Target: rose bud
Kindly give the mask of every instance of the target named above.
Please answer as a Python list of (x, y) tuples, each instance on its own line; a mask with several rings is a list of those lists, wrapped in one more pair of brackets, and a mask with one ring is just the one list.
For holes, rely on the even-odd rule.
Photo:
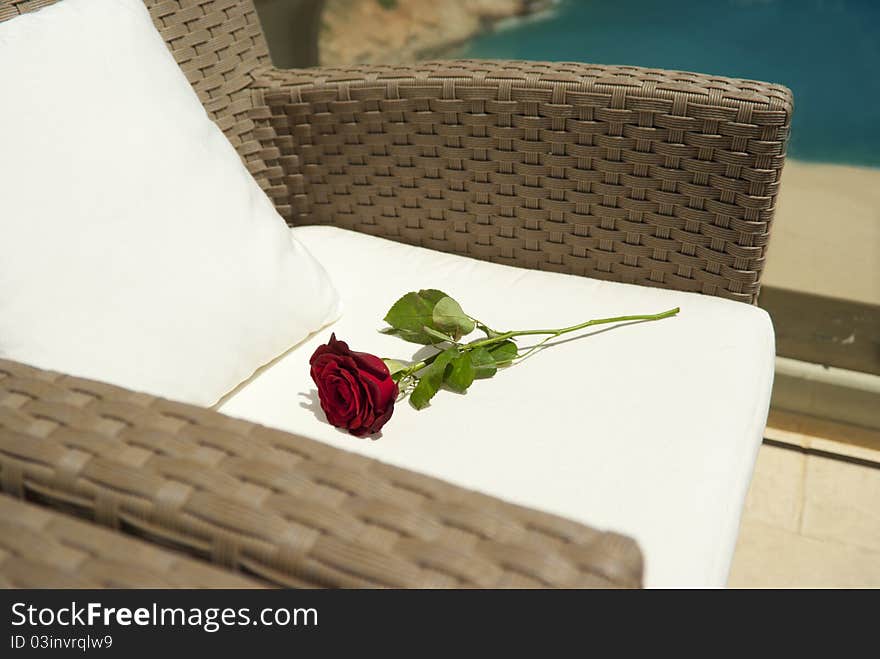
[(337, 340), (334, 332), (328, 344), (318, 347), (310, 359), (310, 374), (318, 389), (320, 404), (332, 426), (345, 429), (351, 434), (361, 437), (378, 432), (391, 417), (398, 394), (398, 386), (392, 379), (388, 368), (381, 359), (371, 354), (351, 351), (345, 342)]

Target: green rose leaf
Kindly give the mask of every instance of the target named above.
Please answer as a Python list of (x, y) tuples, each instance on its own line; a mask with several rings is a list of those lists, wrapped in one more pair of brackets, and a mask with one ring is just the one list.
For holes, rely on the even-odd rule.
[(474, 367), (476, 379), (491, 378), (497, 371), (496, 362), (489, 350), (483, 347), (479, 347), (470, 351), (470, 355), (471, 361)]
[(452, 347), (439, 354), (434, 361), (419, 372), (418, 383), (410, 395), (410, 403), (415, 409), (420, 410), (427, 406), (442, 385), (446, 376), (447, 370), (452, 360), (459, 355), (458, 347)]
[(381, 333), (396, 336), (410, 342), (425, 345), (435, 344), (437, 340), (422, 331), (402, 330), (391, 327), (387, 327), (379, 330)]
[(456, 340), (474, 331), (475, 327), (475, 322), (465, 314), (458, 302), (449, 296), (445, 296), (436, 303), (433, 309), (432, 315), (433, 327), (443, 332), (447, 333)]
[(387, 358), (382, 359), (391, 374), (393, 374), (409, 367), (409, 364), (405, 362), (393, 359)]
[(447, 371), (445, 378), (445, 382), (450, 389), (459, 393), (465, 393), (475, 378), (475, 368), (469, 353), (465, 352), (455, 357), (451, 362), (451, 366)]
[(396, 335), (405, 340), (416, 343), (425, 344), (435, 343), (436, 339), (425, 333), (422, 328), (428, 326), (438, 330), (433, 321), (433, 312), (437, 303), (448, 296), (444, 292), (433, 289), (427, 289), (416, 292), (409, 292), (394, 303), (384, 319), (392, 327), (382, 331)]
[(381, 359), (385, 364), (388, 369), (390, 374), (395, 381), (397, 380), (397, 375), (402, 371), (409, 367), (408, 363), (397, 360), (386, 358)]
[(492, 356), (495, 360), (497, 365), (503, 365), (509, 363), (518, 356), (518, 349), (516, 345), (513, 341), (507, 340), (491, 347), (489, 351)]
[(440, 342), (454, 342), (453, 338), (444, 333), (427, 326), (422, 328), (423, 332), (434, 339), (433, 343)]
[(432, 314), (435, 306), (439, 301), (448, 296), (441, 291), (430, 289), (414, 292), (409, 292), (394, 303), (384, 319), (390, 325), (394, 328), (400, 330), (420, 331), (423, 326), (432, 324)]

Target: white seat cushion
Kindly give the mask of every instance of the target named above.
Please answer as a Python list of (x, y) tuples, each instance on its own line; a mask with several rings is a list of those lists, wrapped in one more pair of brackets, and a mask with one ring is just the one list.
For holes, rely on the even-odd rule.
[[(719, 298), (515, 268), (419, 248), (330, 227), (302, 227), (294, 233), (326, 267), (347, 306), (341, 319), (266, 369), (221, 406), (223, 412), (296, 433), (518, 503), (633, 536), (640, 543), (646, 559), (646, 586), (724, 586), (738, 533), (739, 520), (765, 424), (773, 375), (774, 339), (771, 322), (764, 310)], [(488, 380), (477, 380), (465, 396), (441, 390), (428, 409), (419, 412), (401, 403), (377, 440), (357, 439), (325, 423), (307, 367), (310, 354), (334, 332), (354, 349), (385, 357), (410, 358), (420, 347), (377, 332), (387, 309), (404, 291), (439, 287), (462, 303), (464, 310), (500, 330), (566, 326), (591, 318), (657, 312), (680, 305), (680, 316), (662, 321), (619, 326), (549, 348)]]

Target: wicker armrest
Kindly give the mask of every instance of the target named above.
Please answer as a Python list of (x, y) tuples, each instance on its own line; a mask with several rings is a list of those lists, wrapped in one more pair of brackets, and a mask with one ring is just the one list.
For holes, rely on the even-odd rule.
[(791, 91), (779, 85), (661, 70), (566, 63), (467, 61), (441, 61), (402, 66), (361, 66), (291, 70), (265, 68), (254, 71), (254, 136), (262, 149), (257, 175), (283, 215), (293, 224), (329, 223), (428, 247), (521, 266), (718, 295), (747, 302), (756, 301), (790, 124), (792, 105)]
[(316, 442), (222, 415), (218, 412), (0, 360), (0, 487), (3, 491), (217, 563), (267, 582), (290, 586), (395, 587), (632, 587), (641, 585), (642, 559), (633, 540), (514, 505)]
[(261, 588), (264, 584), (163, 548), (36, 505), (28, 504), (8, 496), (0, 495), (0, 587), (8, 588)]

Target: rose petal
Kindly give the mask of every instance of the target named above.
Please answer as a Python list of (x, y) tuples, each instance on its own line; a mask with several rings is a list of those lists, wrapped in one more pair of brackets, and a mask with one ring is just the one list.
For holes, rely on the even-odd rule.
[(399, 390), (384, 362), (373, 354), (351, 351), (346, 343), (337, 339), (333, 332), (327, 345), (317, 347), (310, 360), (310, 375), (318, 388), (319, 400), (329, 422), (338, 427), (345, 428), (352, 434), (360, 437), (377, 432), (391, 417)]

